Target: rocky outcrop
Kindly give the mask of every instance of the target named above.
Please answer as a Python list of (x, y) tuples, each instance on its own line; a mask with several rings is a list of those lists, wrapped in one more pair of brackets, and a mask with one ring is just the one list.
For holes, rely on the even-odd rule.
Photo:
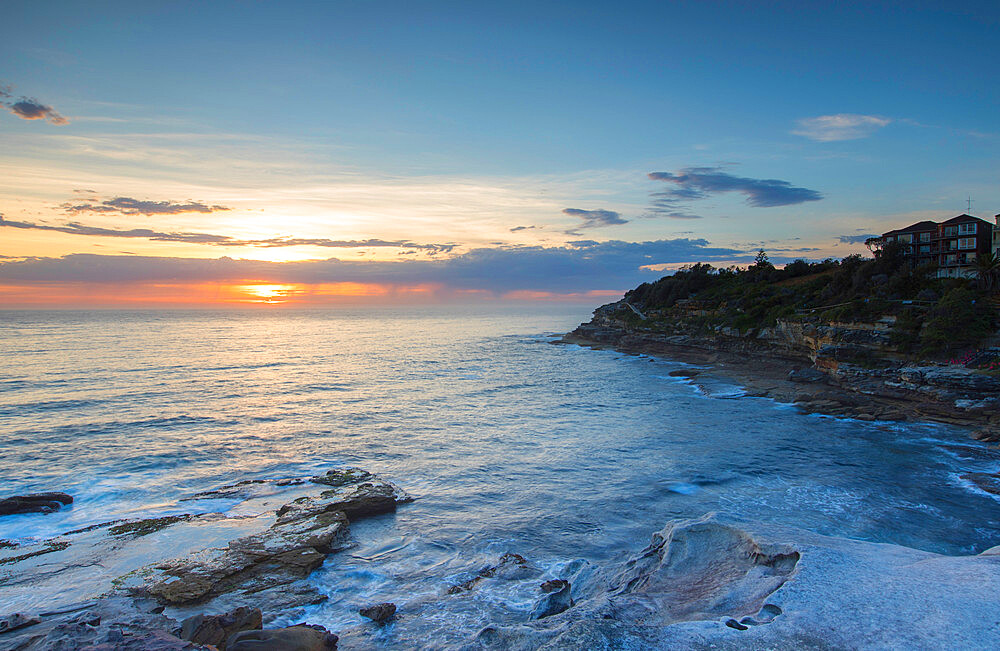
[(534, 605), (529, 615), (529, 619), (536, 620), (558, 614), (573, 606), (573, 600), (571, 594), (571, 582), (561, 579), (545, 581), (539, 588), (544, 594)]
[(541, 572), (529, 564), (527, 560), (519, 554), (506, 551), (500, 558), (496, 565), (484, 567), (473, 577), (459, 584), (449, 587), (446, 594), (456, 594), (473, 589), (482, 580), (496, 577), (508, 580), (522, 579), (537, 575)]
[(222, 651), (226, 651), (228, 639), (241, 631), (260, 630), (262, 626), (262, 614), (259, 608), (240, 607), (232, 611), (219, 615), (208, 615), (200, 614), (185, 619), (181, 624), (180, 638), (199, 644), (211, 645)]
[[(709, 363), (723, 362), (742, 380), (752, 381), (764, 371), (759, 361), (785, 366), (781, 380), (800, 385), (825, 385), (842, 393), (827, 410), (818, 401), (829, 401), (830, 397), (799, 396), (794, 388), (775, 382), (763, 390), (752, 388), (751, 395), (770, 396), (780, 400), (797, 402), (806, 409), (812, 403), (818, 412), (857, 417), (863, 420), (888, 419), (928, 419), (981, 425), (980, 440), (1000, 440), (1000, 378), (957, 365), (907, 363), (891, 344), (892, 318), (873, 323), (837, 323), (779, 322), (775, 327), (741, 332), (726, 328), (709, 328), (680, 316), (675, 322), (635, 323), (628, 309), (618, 302), (597, 308), (592, 319), (564, 337), (564, 342), (609, 346), (625, 352), (650, 354)], [(869, 404), (862, 405), (849, 397), (851, 393)]]
[(174, 605), (195, 603), (235, 591), (258, 593), (288, 585), (306, 576), (322, 564), (327, 556), (348, 546), (349, 520), (394, 511), (398, 504), (410, 500), (409, 496), (388, 482), (376, 480), (353, 485), (343, 483), (339, 489), (325, 491), (318, 496), (304, 496), (279, 508), (275, 521), (267, 530), (231, 541), (226, 548), (158, 565), (163, 577), (138, 590), (166, 604)]
[(323, 627), (316, 625), (301, 624), (283, 628), (246, 631), (233, 635), (228, 641), (226, 647), (227, 651), (330, 651), (337, 648), (338, 637)]
[[(0, 649), (221, 649), (225, 650), (278, 649), (336, 649), (337, 637), (322, 627), (307, 625), (265, 629), (280, 617), (286, 621), (304, 612), (303, 607), (326, 600), (313, 584), (302, 580), (332, 553), (350, 546), (350, 521), (394, 511), (398, 505), (412, 500), (402, 489), (366, 471), (347, 468), (318, 476), (330, 481), (310, 482), (308, 478), (244, 481), (194, 495), (192, 499), (239, 498), (246, 500), (232, 513), (185, 514), (96, 524), (68, 532), (57, 540), (28, 542), (5, 549), (0, 564), (0, 586), (5, 592), (5, 602), (25, 612), (0, 614)], [(63, 600), (50, 612), (29, 612), (26, 603), (37, 610), (39, 601), (31, 595), (41, 582)], [(148, 554), (179, 549), (177, 560)], [(180, 623), (162, 613), (166, 612), (191, 614)], [(273, 504), (277, 496), (288, 502), (275, 512)], [(227, 539), (224, 548), (198, 543), (209, 540), (214, 546)], [(75, 581), (92, 582), (82, 590)], [(71, 595), (92, 601), (68, 601)], [(103, 568), (97, 581), (93, 567)]]
[(73, 497), (63, 492), (48, 492), (9, 497), (10, 498), (0, 499), (0, 516), (7, 515), (29, 513), (51, 513), (73, 502)]
[(395, 615), (397, 609), (395, 604), (390, 602), (386, 602), (359, 609), (359, 614), (364, 617), (371, 620), (378, 625), (383, 625), (389, 622)]
[(613, 595), (641, 594), (650, 610), (646, 619), (653, 618), (664, 624), (687, 620), (714, 619), (725, 616), (743, 617), (759, 612), (768, 596), (782, 586), (792, 576), (800, 557), (799, 552), (788, 545), (760, 544), (746, 532), (707, 517), (700, 520), (669, 523), (661, 532), (653, 535), (652, 543), (635, 558), (629, 561), (622, 572), (612, 580), (611, 591)]
[(1000, 597), (994, 588), (1000, 577), (1000, 547), (967, 557), (944, 556), (899, 546), (827, 537), (799, 530), (767, 527), (753, 533), (710, 517), (668, 523), (649, 546), (613, 573), (604, 590), (557, 614), (518, 625), (493, 625), (483, 628), (467, 648), (508, 649), (612, 649), (635, 648), (718, 650), (905, 648), (910, 649), (949, 648), (1000, 649), (1000, 633), (989, 614), (1000, 610)]

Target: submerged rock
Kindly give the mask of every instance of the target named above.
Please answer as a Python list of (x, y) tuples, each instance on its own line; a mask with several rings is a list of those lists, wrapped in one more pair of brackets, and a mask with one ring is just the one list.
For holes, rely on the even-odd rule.
[(357, 468), (346, 468), (342, 469), (333, 469), (328, 471), (324, 474), (312, 477), (309, 481), (315, 483), (328, 485), (336, 487), (357, 483), (373, 478), (373, 474), (363, 469)]
[(127, 522), (112, 526), (108, 529), (108, 533), (113, 536), (123, 536), (128, 535), (139, 537), (151, 534), (173, 524), (190, 520), (195, 516), (191, 514), (182, 514)]
[(396, 605), (390, 602), (386, 602), (359, 609), (359, 614), (373, 621), (379, 625), (383, 625), (393, 618), (396, 612)]
[(60, 509), (64, 505), (73, 503), (73, 497), (63, 492), (48, 492), (44, 493), (31, 494), (0, 499), (0, 516), (7, 515), (29, 513), (50, 513)]
[(529, 619), (536, 620), (558, 614), (573, 606), (573, 601), (571, 595), (571, 585), (569, 581), (558, 579), (544, 582), (539, 588), (546, 594), (535, 603), (529, 615)]
[(827, 382), (829, 378), (826, 374), (818, 370), (810, 368), (797, 368), (790, 371), (788, 375), (788, 379), (793, 382), (804, 383), (812, 383)]
[(525, 558), (519, 554), (506, 551), (500, 558), (496, 565), (483, 568), (472, 578), (460, 584), (454, 585), (447, 590), (447, 594), (456, 594), (470, 590), (483, 579), (496, 577), (507, 580), (518, 580), (528, 578), (539, 573), (537, 569), (530, 566)]

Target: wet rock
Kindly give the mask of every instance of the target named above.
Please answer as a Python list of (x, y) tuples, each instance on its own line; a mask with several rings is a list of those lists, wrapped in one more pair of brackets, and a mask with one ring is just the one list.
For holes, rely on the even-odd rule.
[(333, 469), (328, 471), (324, 474), (312, 477), (309, 481), (315, 483), (337, 487), (358, 483), (370, 479), (375, 475), (367, 471), (359, 468), (345, 468), (343, 469)]
[(821, 371), (810, 368), (796, 368), (789, 372), (788, 379), (793, 382), (804, 383), (817, 383), (828, 381), (828, 376)]
[[(159, 565), (166, 577), (147, 586), (144, 591), (166, 605), (195, 603), (236, 591), (256, 593), (284, 588), (306, 576), (322, 564), (327, 555), (348, 547), (349, 518), (357, 518), (394, 511), (399, 503), (410, 500), (409, 496), (389, 482), (376, 480), (325, 491), (318, 496), (303, 497), (281, 507), (277, 512), (277, 520), (265, 531), (233, 540), (224, 549)], [(296, 593), (293, 601), (281, 599), (288, 608), (322, 601), (322, 597), (313, 590), (306, 594)]]
[(994, 495), (1000, 495), (1000, 474), (985, 473), (977, 472), (970, 472), (960, 475), (961, 478), (972, 483), (981, 490)]
[(759, 544), (746, 532), (706, 517), (699, 520), (670, 523), (660, 532), (654, 535), (651, 545), (626, 564), (625, 569), (612, 581), (613, 593), (619, 595), (640, 595), (663, 624), (690, 620), (713, 619), (724, 616), (745, 615), (758, 612), (767, 597), (784, 584), (793, 572), (799, 559), (799, 552), (787, 546)]
[(373, 621), (379, 625), (383, 625), (393, 618), (396, 612), (396, 605), (390, 602), (386, 602), (359, 609), (359, 614)]
[(561, 613), (574, 605), (571, 595), (571, 585), (567, 580), (558, 579), (544, 582), (541, 586), (541, 590), (546, 594), (535, 603), (529, 615), (529, 619), (534, 620), (540, 619)]
[(268, 480), (260, 479), (248, 479), (207, 491), (203, 491), (181, 499), (180, 501), (187, 501), (203, 499), (238, 498), (246, 494), (248, 487), (268, 483)]
[(302, 624), (284, 628), (245, 631), (234, 634), (227, 642), (226, 651), (328, 651), (337, 648), (338, 637), (320, 626)]
[[(207, 650), (212, 647), (206, 647), (182, 640), (165, 631), (158, 630), (141, 632), (137, 634), (125, 634), (120, 629), (116, 629), (117, 634), (109, 632), (105, 637), (104, 641), (84, 647), (87, 651), (180, 651)], [(64, 646), (55, 648), (80, 648), (76, 647)]]
[(51, 513), (73, 502), (73, 496), (60, 492), (43, 493), (31, 494), (0, 499), (0, 516), (5, 515), (28, 513)]
[(236, 633), (248, 630), (258, 630), (262, 628), (262, 614), (259, 608), (241, 607), (227, 613), (219, 615), (195, 615), (184, 620), (181, 625), (180, 638), (199, 644), (209, 644), (215, 646), (221, 651), (225, 651), (227, 640)]
[(192, 514), (182, 514), (127, 522), (113, 526), (108, 529), (108, 533), (113, 536), (123, 536), (128, 535), (139, 537), (151, 534), (173, 524), (190, 520), (194, 517)]
[(39, 624), (41, 620), (36, 617), (27, 615), (20, 613), (15, 613), (0, 619), (0, 634), (26, 627)]
[(0, 558), (0, 565), (13, 564), (34, 557), (60, 551), (67, 549), (71, 544), (67, 541), (50, 540), (45, 542), (41, 548), (15, 556)]
[(389, 482), (378, 480), (355, 485), (348, 489), (339, 489), (325, 491), (317, 497), (302, 497), (278, 510), (278, 522), (283, 523), (327, 512), (340, 512), (351, 520), (395, 511), (398, 504), (412, 501), (412, 498)]
[(472, 589), (480, 581), (485, 578), (499, 578), (509, 580), (518, 580), (528, 578), (538, 573), (537, 569), (530, 567), (526, 559), (519, 554), (508, 552), (502, 555), (496, 565), (483, 568), (471, 579), (460, 584), (454, 585), (447, 590), (447, 594), (455, 594)]
[(67, 606), (60, 610), (41, 613), (34, 617), (35, 623), (30, 626), (4, 632), (0, 638), (0, 648), (11, 649), (67, 651), (76, 649), (166, 651), (209, 648), (178, 638), (170, 632), (177, 626), (175, 621), (162, 615), (146, 613), (149, 604), (120, 597), (105, 597), (93, 601)]
[(973, 431), (970, 435), (974, 439), (985, 442), (996, 442), (1000, 441), (1000, 428), (994, 427), (985, 427)]
[(181, 604), (198, 602), (213, 596), (243, 588), (258, 591), (285, 584), (306, 576), (321, 565), (327, 554), (345, 547), (347, 535), (347, 520), (341, 513), (317, 513), (313, 516), (272, 525), (268, 530), (230, 542), (228, 547), (208, 557), (167, 563), (158, 567), (169, 577), (146, 588), (147, 593), (166, 604)]

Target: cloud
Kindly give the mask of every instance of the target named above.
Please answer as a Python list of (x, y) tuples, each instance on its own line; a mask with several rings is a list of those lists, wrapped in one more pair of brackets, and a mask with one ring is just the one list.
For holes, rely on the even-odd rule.
[(98, 203), (72, 204), (68, 203), (61, 206), (69, 213), (119, 213), (129, 215), (136, 215), (140, 214), (148, 216), (162, 214), (177, 214), (190, 212), (207, 213), (230, 210), (230, 208), (219, 205), (210, 205), (190, 200), (186, 202), (137, 200), (129, 197), (118, 197)]
[(837, 238), (840, 244), (852, 244), (863, 243), (867, 240), (874, 237), (880, 237), (876, 234), (860, 234), (856, 235), (841, 235)]
[(538, 227), (534, 225), (530, 226), (522, 226), (524, 225), (515, 227), (509, 229), (510, 232), (517, 232), (530, 229), (534, 229), (538, 228)]
[(238, 246), (269, 248), (300, 246), (314, 246), (328, 248), (352, 248), (385, 247), (424, 250), (432, 254), (452, 252), (456, 244), (424, 244), (401, 240), (390, 241), (379, 239), (351, 240), (335, 240), (324, 238), (301, 238), (281, 237), (262, 239), (238, 239), (223, 235), (205, 233), (179, 232), (163, 232), (142, 228), (123, 230), (84, 225), (76, 222), (71, 222), (61, 225), (51, 225), (29, 222), (5, 220), (0, 214), (0, 227), (8, 227), (29, 230), (51, 231), (77, 235), (124, 238), (141, 238), (150, 240), (233, 247)]
[(563, 209), (563, 214), (582, 219), (581, 224), (576, 228), (587, 228), (612, 225), (618, 225), (628, 223), (628, 220), (623, 219), (619, 213), (614, 211), (600, 209), (592, 210), (588, 210), (572, 208)]
[(713, 195), (728, 192), (739, 192), (745, 195), (748, 205), (755, 207), (773, 207), (798, 204), (823, 199), (819, 192), (805, 188), (793, 186), (787, 181), (772, 179), (756, 179), (731, 175), (716, 167), (692, 167), (682, 169), (676, 173), (668, 172), (652, 172), (647, 175), (650, 179), (675, 184), (670, 189), (653, 193), (652, 211), (656, 214), (678, 219), (694, 219), (700, 216), (686, 212), (685, 203), (707, 198)]
[(892, 120), (875, 116), (855, 114), (835, 114), (797, 120), (797, 127), (791, 133), (822, 142), (826, 142), (858, 139), (867, 137), (889, 124)]
[(271, 262), (251, 260), (149, 257), (114, 255), (74, 254), (58, 258), (33, 258), (28, 260), (0, 262), (0, 282), (39, 283), (70, 282), (115, 283), (150, 282), (238, 282), (250, 278), (268, 282), (305, 284), (347, 282), (407, 285), (432, 284), (456, 290), (482, 290), (499, 294), (520, 290), (566, 293), (603, 289), (624, 290), (657, 276), (639, 267), (659, 264), (752, 258), (746, 251), (711, 246), (703, 239), (680, 238), (642, 242), (609, 241), (605, 242), (581, 241), (558, 247), (518, 246), (479, 248), (448, 258), (388, 261), (351, 261), (335, 259), (289, 262)]
[(42, 103), (37, 99), (21, 96), (18, 101), (12, 101), (13, 97), (11, 86), (0, 85), (0, 103), (13, 114), (25, 120), (47, 120), (53, 124), (60, 125), (69, 124), (68, 120), (51, 107)]

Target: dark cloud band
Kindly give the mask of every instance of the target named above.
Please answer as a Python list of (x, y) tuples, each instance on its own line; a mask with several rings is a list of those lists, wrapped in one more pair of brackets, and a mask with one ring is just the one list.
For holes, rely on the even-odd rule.
[(6, 220), (0, 214), (0, 227), (59, 232), (76, 235), (123, 238), (137, 238), (159, 241), (234, 247), (239, 246), (270, 248), (301, 246), (314, 246), (328, 248), (358, 248), (385, 247), (424, 250), (432, 254), (451, 252), (455, 248), (455, 244), (424, 244), (401, 240), (390, 241), (378, 239), (352, 240), (335, 240), (323, 238), (297, 238), (283, 237), (263, 239), (239, 239), (217, 234), (182, 232), (162, 232), (144, 228), (130, 229), (112, 229), (81, 224), (73, 222), (61, 225), (51, 225), (28, 222)]
[(148, 216), (164, 214), (175, 214), (195, 212), (200, 213), (210, 213), (231, 210), (227, 207), (219, 205), (210, 205), (199, 202), (191, 201), (184, 202), (139, 200), (128, 197), (117, 197), (100, 203), (66, 204), (62, 206), (68, 213), (119, 213), (129, 215), (144, 215)]
[(677, 172), (652, 172), (647, 175), (652, 180), (673, 184), (669, 189), (651, 194), (653, 212), (665, 216), (684, 219), (698, 218), (698, 215), (687, 213), (683, 208), (688, 202), (704, 199), (717, 194), (735, 192), (744, 194), (749, 205), (755, 207), (774, 207), (792, 205), (821, 200), (822, 194), (814, 190), (794, 186), (786, 181), (774, 179), (756, 179), (731, 175), (716, 167), (693, 167), (681, 169)]
[(193, 282), (234, 282), (252, 278), (281, 283), (359, 282), (408, 285), (430, 283), (450, 288), (484, 290), (502, 294), (510, 291), (525, 290), (565, 293), (604, 289), (623, 290), (658, 275), (640, 268), (648, 265), (753, 258), (746, 251), (709, 246), (704, 239), (679, 238), (644, 242), (574, 242), (562, 247), (515, 247), (478, 248), (446, 259), (394, 261), (345, 261), (336, 259), (277, 263), (253, 260), (177, 258), (75, 254), (59, 258), (35, 258), (24, 260), (0, 262), (0, 280), (31, 283), (68, 282), (120, 283), (166, 281)]

